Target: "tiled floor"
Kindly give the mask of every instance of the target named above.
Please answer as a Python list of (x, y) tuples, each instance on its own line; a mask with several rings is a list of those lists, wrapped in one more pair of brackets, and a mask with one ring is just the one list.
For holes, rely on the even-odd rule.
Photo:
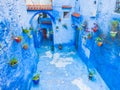
[(44, 46), (40, 47), (42, 48), (37, 49), (37, 50), (39, 54), (39, 62), (37, 68), (37, 72), (35, 73), (40, 73), (40, 80), (39, 85), (36, 85), (32, 84), (32, 86), (31, 90), (109, 90), (109, 89), (104, 82), (98, 73), (95, 71), (96, 72), (95, 76), (95, 80), (93, 81), (92, 81), (88, 79), (88, 69), (84, 63), (83, 63), (81, 59), (77, 54), (75, 49), (70, 47), (71, 48), (65, 47), (64, 46), (63, 50), (55, 50), (55, 52), (54, 53), (50, 51), (50, 47)]

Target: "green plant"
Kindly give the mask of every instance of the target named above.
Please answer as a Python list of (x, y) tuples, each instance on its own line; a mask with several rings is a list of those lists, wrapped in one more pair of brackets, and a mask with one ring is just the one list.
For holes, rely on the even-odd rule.
[(23, 33), (28, 34), (30, 33), (30, 30), (26, 29), (22, 29)]
[(59, 44), (58, 46), (59, 50), (62, 50), (63, 47), (62, 44)]
[(112, 26), (112, 30), (115, 31), (119, 24), (119, 21), (117, 20), (115, 20), (111, 22)]
[(115, 31), (111, 31), (110, 34), (110, 35), (113, 39), (117, 34), (117, 32)]
[(33, 78), (33, 80), (38, 80), (40, 76), (40, 74), (36, 74)]
[(64, 27), (66, 30), (68, 28), (66, 24), (63, 24), (62, 27)]
[(57, 27), (56, 25), (56, 29), (59, 29), (58, 25)]
[(29, 30), (33, 30), (33, 27), (30, 27)]
[(98, 37), (96, 38), (96, 42), (98, 42), (102, 41), (102, 38)]
[(24, 44), (23, 47), (24, 50), (27, 50), (28, 48), (28, 44)]
[(102, 38), (98, 37), (96, 38), (96, 42), (99, 47), (103, 45), (103, 41)]
[(92, 80), (94, 76), (95, 73), (92, 71), (90, 71), (89, 74), (88, 78), (89, 76), (89, 80)]
[(16, 58), (12, 58), (9, 62), (9, 63), (12, 67), (18, 63), (18, 60)]
[(89, 40), (92, 36), (92, 35), (90, 32), (87, 36)]

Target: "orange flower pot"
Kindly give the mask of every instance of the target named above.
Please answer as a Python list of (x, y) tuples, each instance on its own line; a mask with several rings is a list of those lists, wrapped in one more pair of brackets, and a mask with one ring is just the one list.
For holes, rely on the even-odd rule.
[(99, 47), (102, 46), (103, 42), (98, 42), (97, 44)]

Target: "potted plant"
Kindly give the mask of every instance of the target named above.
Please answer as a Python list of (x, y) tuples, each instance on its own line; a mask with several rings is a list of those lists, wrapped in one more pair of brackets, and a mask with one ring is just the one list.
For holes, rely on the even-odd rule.
[(14, 68), (17, 67), (18, 61), (16, 58), (12, 58), (9, 62), (9, 65)]
[(89, 80), (93, 80), (94, 78), (95, 71), (94, 73), (94, 71), (90, 71), (88, 77)]
[(94, 25), (93, 29), (92, 27), (93, 32), (97, 32), (98, 30), (98, 24), (97, 23), (93, 23)]
[(27, 50), (28, 48), (28, 44), (24, 44), (23, 47), (24, 50)]
[(59, 29), (58, 25), (57, 27), (56, 25), (56, 29)]
[(27, 36), (30, 38), (32, 38), (32, 35), (30, 34)]
[(36, 74), (32, 79), (33, 83), (35, 84), (39, 84), (39, 82), (40, 74)]
[(92, 37), (91, 33), (90, 33), (87, 35), (88, 39), (91, 39)]
[(33, 30), (33, 27), (30, 27), (29, 30)]
[(61, 22), (61, 18), (59, 18), (58, 21)]
[(97, 44), (99, 47), (102, 46), (103, 42), (102, 43), (102, 38), (98, 37), (96, 39)]
[(22, 39), (22, 36), (19, 36), (13, 39), (18, 43), (20, 43)]
[(54, 51), (54, 46), (52, 44), (51, 49), (51, 51)]
[(117, 34), (117, 31), (116, 30), (119, 24), (119, 21), (117, 20), (115, 20), (111, 22), (112, 28), (112, 30), (110, 31), (110, 35), (113, 39)]
[(94, 27), (92, 28), (93, 32), (97, 32), (98, 28), (99, 27)]
[(22, 29), (23, 33), (28, 34), (31, 32), (27, 29)]
[(59, 44), (58, 47), (59, 50), (62, 50), (63, 46), (62, 48), (62, 44)]
[(110, 34), (110, 35), (113, 39), (117, 34), (117, 31), (111, 31)]
[(68, 28), (66, 24), (63, 24), (62, 27), (66, 29)]

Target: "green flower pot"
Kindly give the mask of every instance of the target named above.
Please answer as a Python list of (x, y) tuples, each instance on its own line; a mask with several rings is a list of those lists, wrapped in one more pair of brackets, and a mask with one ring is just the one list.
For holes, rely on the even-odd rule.
[(117, 32), (111, 31), (110, 34), (110, 36), (114, 38), (117, 34)]

